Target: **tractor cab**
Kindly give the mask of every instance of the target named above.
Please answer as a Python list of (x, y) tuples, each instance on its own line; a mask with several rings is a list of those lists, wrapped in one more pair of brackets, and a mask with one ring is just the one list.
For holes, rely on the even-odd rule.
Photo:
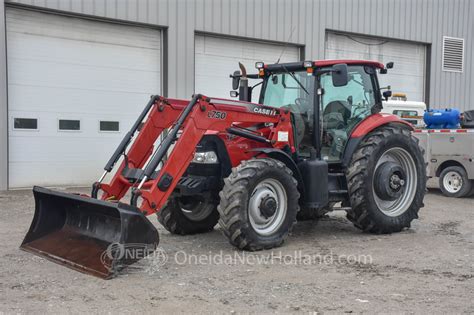
[[(382, 105), (382, 98), (375, 70), (380, 69), (383, 74), (386, 69), (382, 64), (375, 62), (349, 60), (344, 62), (327, 60), (313, 62), (309, 61), (266, 65), (260, 61), (255, 64), (259, 75), (246, 75), (245, 78), (238, 77), (239, 73), (234, 73), (234, 88), (236, 88), (235, 77), (241, 78), (239, 93), (235, 91), (230, 94), (234, 96), (240, 96), (241, 100), (250, 101), (253, 87), (248, 85), (248, 79), (262, 79), (259, 103), (267, 106), (290, 109), (295, 132), (294, 136), (298, 154), (303, 157), (309, 156), (311, 149), (315, 148), (320, 152), (321, 158), (329, 162), (338, 162), (342, 159), (347, 142), (354, 128), (364, 119), (374, 113), (380, 112)], [(314, 129), (315, 125), (319, 126), (321, 133), (315, 133)]]

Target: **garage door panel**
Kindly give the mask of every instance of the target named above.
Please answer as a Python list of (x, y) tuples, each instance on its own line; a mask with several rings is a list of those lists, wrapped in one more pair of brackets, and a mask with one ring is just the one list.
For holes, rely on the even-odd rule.
[(333, 50), (357, 52), (372, 53), (376, 53), (382, 51), (384, 55), (388, 55), (405, 58), (407, 56), (412, 56), (415, 58), (424, 58), (425, 49), (423, 45), (409, 43), (398, 41), (392, 41), (384, 39), (375, 39), (368, 37), (362, 37), (354, 35), (340, 35), (332, 33), (328, 33), (328, 40), (326, 44), (326, 50)]
[(393, 91), (406, 93), (409, 100), (420, 101), (424, 101), (425, 71), (425, 63), (426, 49), (425, 45), (421, 44), (366, 37), (328, 33), (326, 44), (326, 59), (360, 59), (375, 60), (384, 63), (393, 61), (395, 65), (394, 69), (389, 70), (388, 74), (378, 76), (381, 86), (391, 85)]
[(109, 43), (116, 46), (150, 48), (160, 48), (160, 41), (156, 41), (159, 37), (159, 32), (148, 28), (140, 28), (139, 35), (137, 38), (137, 29), (124, 25), (109, 23), (100, 23), (78, 18), (56, 16), (49, 14), (40, 14), (19, 9), (9, 8), (6, 18), (9, 33), (20, 33), (38, 35), (49, 38), (57, 38), (69, 41), (77, 41), (105, 43)]
[[(66, 41), (60, 38), (48, 38), (48, 40), (40, 36), (21, 33), (9, 33), (10, 44), (8, 48), (10, 55), (9, 60), (31, 60), (37, 62), (49, 62), (53, 61), (59, 64), (64, 63), (80, 65), (87, 65), (96, 67), (126, 69), (130, 66), (130, 56), (139, 56), (141, 57), (133, 61), (133, 70), (149, 70), (150, 62), (154, 62), (160, 51), (159, 47), (153, 49), (149, 48), (118, 46), (105, 43), (77, 41)], [(34, 56), (28, 51), (33, 45), (35, 48)], [(52, 51), (51, 46), (56, 48)]]
[[(196, 51), (195, 49), (196, 54), (205, 54), (209, 56), (213, 56), (218, 57), (224, 55), (230, 58), (240, 58), (261, 60), (258, 58), (275, 57), (270, 62), (275, 62), (282, 51), (284, 45), (276, 44), (261, 43), (254, 41), (242, 40), (210, 36), (196, 35), (195, 39)], [(290, 58), (293, 62), (295, 58), (299, 59), (298, 48), (292, 45), (290, 45), (284, 53), (284, 58), (286, 59)]]
[[(88, 185), (99, 177), (104, 165), (147, 101), (150, 95), (160, 93), (160, 31), (73, 18), (8, 8), (7, 13), (7, 34), (9, 85), (9, 182), (11, 188), (38, 185)], [(38, 130), (13, 130), (13, 120), (15, 118), (38, 118)], [(58, 131), (58, 119), (80, 120), (81, 131)], [(119, 122), (120, 132), (100, 132), (99, 127), (100, 120)]]
[[(10, 164), (9, 173), (10, 176), (13, 180), (9, 183), (11, 188), (22, 187), (29, 187), (33, 185), (46, 186), (62, 186), (66, 185), (71, 186), (83, 186), (87, 183), (91, 183), (91, 179), (96, 180), (100, 176), (95, 169), (90, 168), (90, 164), (96, 161), (91, 161), (89, 163), (85, 162), (81, 164), (72, 164), (69, 162), (56, 162), (52, 168), (45, 168), (45, 164), (41, 162), (32, 162), (22, 163), (14, 162)], [(68, 176), (66, 184), (64, 178), (59, 175), (63, 172), (68, 172), (71, 168), (74, 169), (74, 173)], [(26, 183), (34, 179), (34, 183), (28, 184)], [(24, 173), (25, 168), (28, 168), (28, 174)]]
[[(67, 141), (73, 140), (77, 142), (77, 138), (88, 138), (97, 143), (109, 143), (107, 138), (114, 137), (121, 138), (123, 134), (129, 130), (135, 119), (144, 107), (142, 106), (132, 109), (136, 112), (129, 114), (120, 112), (106, 113), (100, 113), (88, 114), (76, 112), (63, 112), (45, 111), (39, 112), (11, 110), (9, 114), (10, 116), (10, 129), (9, 133), (11, 141), (15, 141), (14, 137), (23, 137), (27, 138), (32, 142), (44, 141), (48, 138), (64, 139)], [(33, 118), (38, 119), (38, 130), (23, 130), (13, 129), (13, 119), (16, 118)], [(77, 131), (72, 131), (58, 130), (59, 119), (74, 120), (80, 120), (81, 130)], [(99, 129), (100, 120), (105, 121), (112, 121), (119, 122), (120, 132), (101, 132)], [(92, 144), (75, 143), (78, 145), (85, 145), (88, 147)], [(27, 148), (19, 147), (22, 150)]]
[[(279, 45), (242, 40), (233, 39), (209, 36), (197, 35), (195, 38), (195, 92), (205, 94), (210, 96), (228, 98), (231, 87), (231, 81), (228, 75), (239, 69), (238, 62), (242, 62), (249, 73), (255, 73), (255, 62), (260, 61), (268, 63), (275, 63), (283, 50), (283, 45)], [(291, 45), (285, 49), (281, 62), (299, 61), (299, 48)], [(261, 88), (256, 88), (253, 92), (253, 102), (258, 101), (258, 95)], [(259, 81), (251, 81), (251, 83), (256, 83)]]
[[(97, 155), (103, 159), (101, 164), (105, 165), (109, 153), (112, 154), (116, 146), (116, 141), (121, 139), (121, 137), (109, 137), (107, 142), (100, 143), (96, 141), (95, 137), (89, 137), (82, 135), (69, 135), (67, 140), (64, 136), (52, 137), (45, 137), (39, 136), (34, 138), (37, 141), (32, 141), (28, 136), (21, 136), (15, 137), (15, 141), (18, 145), (13, 146), (11, 152), (18, 158), (12, 163), (39, 162), (43, 163), (48, 162), (54, 164), (57, 162), (74, 162), (70, 167), (75, 167), (76, 163), (84, 163), (88, 164), (93, 161), (97, 160)], [(89, 141), (88, 146), (77, 150), (77, 141)], [(37, 152), (41, 152), (40, 156)]]
[[(119, 91), (144, 93), (148, 91), (158, 90), (159, 72), (145, 71), (129, 69), (101, 68), (87, 65), (69, 64), (60, 64), (53, 62), (39, 62), (27, 60), (14, 60), (9, 64), (9, 69), (15, 69), (15, 71), (9, 71), (10, 84), (15, 85), (25, 85), (49, 87), (72, 89), (93, 90), (103, 90), (111, 92), (119, 92)], [(30, 70), (35, 68), (35, 72)]]
[[(15, 112), (32, 112), (31, 107), (34, 103), (35, 112), (62, 112), (75, 113), (89, 111), (99, 114), (105, 114), (112, 117), (118, 114), (125, 114), (129, 119), (141, 111), (145, 105), (150, 95), (149, 93), (116, 91), (112, 95), (110, 91), (96, 90), (67, 89), (63, 88), (58, 90), (54, 87), (12, 85), (8, 87), (10, 92), (9, 103), (16, 103)], [(120, 106), (118, 111), (117, 104), (127, 104), (130, 106)], [(63, 107), (66, 99), (69, 107), (67, 108)], [(160, 89), (155, 89), (156, 93)]]

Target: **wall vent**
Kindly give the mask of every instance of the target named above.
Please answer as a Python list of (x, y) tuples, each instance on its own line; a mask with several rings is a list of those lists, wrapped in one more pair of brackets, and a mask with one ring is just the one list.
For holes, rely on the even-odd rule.
[(464, 39), (445, 36), (443, 36), (443, 42), (442, 65), (443, 71), (456, 72), (463, 72), (464, 58)]

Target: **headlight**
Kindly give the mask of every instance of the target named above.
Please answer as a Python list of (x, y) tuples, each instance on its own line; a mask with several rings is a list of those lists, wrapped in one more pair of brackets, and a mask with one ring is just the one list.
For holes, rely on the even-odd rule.
[(213, 151), (209, 151), (205, 152), (196, 152), (192, 161), (193, 163), (206, 164), (214, 164), (218, 163), (218, 159), (217, 154)]

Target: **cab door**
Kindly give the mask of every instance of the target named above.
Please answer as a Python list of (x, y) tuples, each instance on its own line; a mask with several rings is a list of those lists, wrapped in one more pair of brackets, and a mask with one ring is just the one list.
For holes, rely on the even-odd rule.
[(312, 145), (313, 120), (314, 110), (315, 78), (313, 74), (308, 75), (307, 71), (300, 71), (296, 72), (288, 72), (273, 74), (266, 80), (264, 91), (261, 96), (261, 102), (265, 105), (280, 108), (287, 108), (291, 113), (294, 132), (294, 140), (299, 156), (309, 157)]
[(321, 102), (322, 112), (321, 117), (323, 133), (322, 138), (322, 158), (330, 162), (337, 162), (341, 160), (348, 140), (352, 131), (362, 120), (371, 115), (376, 105), (380, 105), (381, 99), (377, 92), (378, 90), (378, 84), (374, 68), (368, 66), (348, 65), (348, 85), (337, 87), (333, 85), (331, 73), (323, 74), (320, 79), (320, 84), (323, 91)]

